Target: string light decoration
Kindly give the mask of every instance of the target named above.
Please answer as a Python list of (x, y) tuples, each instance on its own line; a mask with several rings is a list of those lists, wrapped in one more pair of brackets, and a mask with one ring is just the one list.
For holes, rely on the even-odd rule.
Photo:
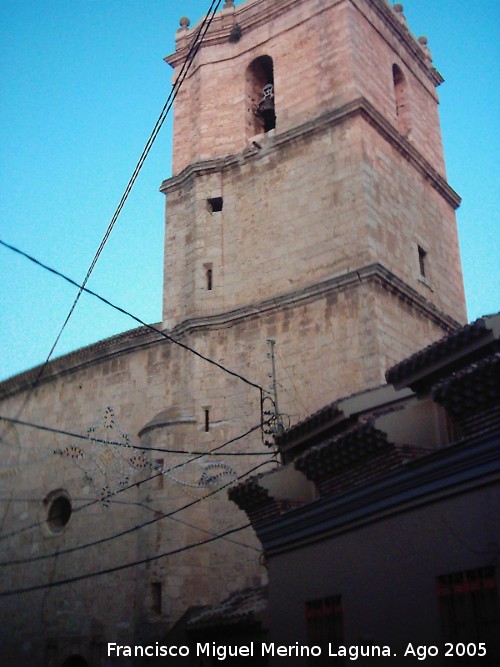
[(182, 473), (174, 475), (166, 470), (164, 466), (150, 461), (145, 452), (132, 448), (129, 436), (118, 428), (112, 406), (107, 406), (102, 417), (97, 424), (88, 428), (86, 433), (88, 441), (81, 445), (73, 444), (54, 450), (55, 455), (68, 459), (82, 472), (82, 486), (91, 486), (102, 508), (108, 510), (116, 493), (130, 486), (141, 476), (141, 472), (147, 470), (155, 470), (170, 481), (183, 487), (186, 493), (188, 488), (203, 493), (210, 493), (237, 481), (237, 471), (225, 461), (197, 461), (195, 466), (187, 465)]
[[(186, 470), (186, 479), (180, 479), (178, 475), (174, 475), (166, 471), (162, 467), (156, 468), (163, 471), (164, 477), (178, 485), (182, 486), (187, 494), (193, 497), (198, 497), (189, 492), (188, 489), (203, 492), (209, 491), (207, 497), (212, 498), (212, 493), (229, 485), (236, 482), (238, 478), (236, 470), (228, 464), (222, 461), (196, 461), (196, 470), (189, 470), (189, 465)], [(187, 481), (191, 478), (196, 481)]]
[(55, 455), (71, 460), (82, 472), (82, 486), (91, 486), (103, 509), (109, 509), (113, 497), (116, 493), (133, 483), (143, 470), (151, 465), (147, 459), (145, 453), (132, 448), (129, 436), (117, 427), (114, 410), (111, 406), (107, 406), (102, 417), (97, 424), (88, 428), (86, 433), (88, 440), (84, 445), (68, 445), (62, 449), (53, 450)]

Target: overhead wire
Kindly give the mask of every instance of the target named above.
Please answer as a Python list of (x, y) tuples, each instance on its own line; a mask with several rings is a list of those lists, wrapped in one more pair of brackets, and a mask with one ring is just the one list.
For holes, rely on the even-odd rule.
[[(47, 432), (65, 436), (90, 442), (146, 452), (154, 452), (176, 454), (191, 456), (205, 456), (209, 455), (218, 456), (255, 456), (268, 455), (269, 451), (263, 452), (215, 452), (212, 454), (201, 451), (189, 451), (137, 445), (100, 438), (94, 436), (89, 434), (80, 434), (60, 429), (0, 415), (0, 421), (6, 421), (11, 423), (28, 427)], [(45, 456), (38, 461), (44, 461), (55, 453), (55, 451)], [(0, 468), (0, 476), (4, 470)]]
[(264, 391), (261, 386), (238, 373), (229, 369), (218, 362), (206, 356), (182, 342), (171, 336), (164, 331), (152, 325), (147, 323), (135, 315), (123, 308), (111, 302), (97, 293), (84, 286), (79, 284), (68, 276), (57, 270), (45, 264), (39, 260), (18, 248), (0, 239), (0, 245), (1, 245), (22, 256), (44, 269), (61, 278), (72, 285), (82, 289), (82, 291), (88, 293), (107, 305), (127, 316), (148, 329), (158, 334), (162, 337), (177, 345), (232, 376), (241, 380), (245, 383), (259, 390), (261, 397), (261, 404)]
[(175, 555), (212, 542), (250, 527), (252, 523), (248, 523), (241, 526), (227, 530), (224, 532), (199, 542), (192, 543), (176, 549), (158, 554), (128, 563), (126, 563), (101, 570), (60, 580), (28, 587), (9, 590), (0, 592), (0, 597), (4, 597), (26, 593), (57, 587), (100, 576), (113, 573), (155, 561), (170, 556)]
[[(252, 523), (247, 523), (242, 526), (230, 529), (200, 542), (193, 543), (173, 550), (152, 556), (97, 571), (44, 584), (40, 584), (28, 587), (9, 590), (0, 592), (0, 597), (4, 597), (24, 593), (51, 588), (119, 571), (158, 560), (162, 558), (183, 552), (193, 548), (207, 544), (250, 527)], [(260, 464), (252, 469), (246, 472), (242, 477), (273, 461), (269, 461)], [(64, 553), (68, 553), (70, 550), (62, 550), (51, 555), (56, 558)], [(155, 518), (152, 522), (166, 518), (171, 515), (163, 515), (165, 516)], [(200, 499), (189, 504), (190, 506), (203, 499)]]
[[(35, 562), (57, 557), (103, 544), (118, 539), (154, 524), (166, 518), (169, 518), (219, 493), (234, 483), (232, 479), (231, 481), (203, 496), (195, 499), (190, 502), (167, 513), (163, 513), (159, 516), (118, 532), (112, 535), (75, 546), (62, 549), (46, 554), (42, 554), (21, 559), (15, 559), (8, 561), (0, 561), (0, 566), (9, 566)], [(256, 466), (236, 477), (238, 480), (242, 479), (264, 465), (274, 462), (273, 457), (268, 460)]]
[[(305, 404), (303, 400), (296, 387), (292, 377), (288, 370), (280, 353), (278, 347), (275, 348), (276, 354), (284, 370), (289, 379), (295, 393), (297, 400), (304, 409), (306, 415), (312, 413)], [(280, 383), (279, 384), (288, 394), (288, 390)]]
[(132, 174), (100, 244), (96, 252), (68, 314), (42, 368), (41, 373), (50, 359), (65, 328), (80, 298), (119, 216), (158, 134), (178, 94), (179, 90), (187, 75), (203, 39), (212, 22), (220, 4), (221, 0), (213, 0), (201, 24), (197, 34), (193, 40), (180, 72), (173, 85), (168, 97)]
[(170, 110), (187, 75), (195, 57), (220, 5), (221, 0), (212, 0), (209, 10), (204, 17), (196, 34), (193, 39), (178, 76), (172, 86), (171, 90), (143, 151), (123, 194), (91, 263), (82, 284), (58, 334), (44, 362), (40, 367), (32, 384), (17, 412), (17, 417), (22, 413), (30, 399), (31, 391), (37, 386), (72, 315), (105, 245), (118, 218), (156, 138)]
[[(243, 433), (236, 436), (207, 452), (193, 457), (185, 461), (179, 463), (167, 469), (149, 476), (142, 480), (138, 480), (116, 490), (110, 497), (111, 498), (116, 496), (135, 487), (139, 488), (141, 485), (163, 476), (165, 472), (171, 472), (189, 464), (206, 456), (210, 456), (214, 452), (219, 450), (226, 446), (244, 438), (262, 427), (260, 423), (255, 425)], [(34, 523), (6, 534), (0, 535), (0, 541), (14, 537), (20, 534), (44, 525), (47, 521), (43, 520)], [(101, 502), (99, 498), (88, 502), (87, 504), (75, 509), (73, 513), (77, 512), (92, 506)]]
[[(158, 329), (149, 325), (125, 310), (120, 308), (92, 291), (87, 289), (86, 285), (127, 198), (133, 186), (141, 168), (158, 133), (185, 77), (195, 55), (202, 41), (196, 42), (203, 29), (203, 22), (198, 33), (192, 43), (190, 51), (183, 66), (189, 63), (181, 80), (182, 70), (176, 81), (169, 99), (165, 105), (138, 163), (110, 223), (97, 252), (82, 283), (79, 284), (61, 273), (45, 265), (34, 258), (7, 243), (0, 240), (2, 245), (24, 256), (40, 266), (63, 278), (78, 288), (79, 290), (71, 308), (55, 341), (44, 363), (39, 370), (37, 376), (32, 384), (32, 388), (38, 384), (65, 328), (81, 296), (84, 291), (94, 296), (110, 306), (131, 317), (144, 326), (159, 333), (161, 336), (191, 352), (208, 362), (213, 364), (222, 370), (238, 378), (259, 390), (262, 404), (263, 389), (257, 384), (250, 381), (245, 377), (226, 368), (220, 364), (193, 349)], [(251, 524), (229, 530), (222, 534), (214, 536), (204, 541), (182, 547), (175, 550), (130, 563), (125, 564), (97, 572), (75, 577), (69, 579), (19, 590), (3, 592), (2, 596), (30, 590), (38, 590), (52, 587), (108, 573), (117, 571), (149, 562), (205, 544), (242, 530)], [(220, 491), (233, 482), (226, 485), (201, 498), (196, 500), (181, 508), (176, 509), (172, 513), (155, 518), (153, 522), (170, 516)], [(214, 0), (208, 12), (216, 5), (211, 17), (206, 25), (202, 40), (221, 2)], [(130, 447), (144, 450), (161, 451), (171, 453), (186, 453), (172, 450), (132, 446)], [(146, 480), (142, 480), (117, 491), (116, 493), (123, 491), (146, 482), (159, 475), (154, 475)], [(271, 460), (260, 464), (242, 476), (249, 474), (258, 468), (271, 462)], [(204, 452), (197, 454), (193, 460), (204, 456), (211, 455), (211, 453)], [(123, 534), (137, 530), (145, 525), (149, 525), (150, 522), (141, 526), (134, 527)], [(77, 509), (82, 509), (100, 501), (98, 499)], [(76, 434), (65, 432), (64, 434), (73, 437), (80, 437)], [(250, 432), (261, 427), (263, 421), (261, 417), (261, 423), (256, 427), (252, 428)], [(116, 538), (122, 534), (105, 538), (105, 541)], [(171, 468), (176, 468), (191, 462), (188, 461)], [(41, 427), (25, 422), (25, 426)], [(93, 545), (89, 544), (79, 548), (85, 548)], [(64, 552), (58, 552), (52, 556), (59, 555)], [(230, 443), (225, 443), (219, 447), (222, 447)], [(15, 423), (16, 420), (9, 420)], [(77, 550), (77, 547), (70, 550)], [(179, 86), (175, 86), (180, 81)], [(235, 442), (233, 438), (230, 442)]]
[[(217, 533), (198, 526), (174, 516), (165, 517), (177, 523), (210, 535), (217, 535)], [(159, 513), (159, 510), (156, 509), (145, 503), (140, 502), (136, 502), (115, 500), (114, 503), (140, 507), (154, 513)], [(253, 545), (252, 545), (235, 540), (228, 539), (227, 541), (260, 553), (262, 549)]]

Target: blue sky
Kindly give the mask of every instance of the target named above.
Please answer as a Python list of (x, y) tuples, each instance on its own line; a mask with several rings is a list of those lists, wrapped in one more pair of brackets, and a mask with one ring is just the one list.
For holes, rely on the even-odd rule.
[[(209, 0), (2, 0), (0, 7), (0, 125), (3, 131), (0, 152), (0, 237), (81, 282), (85, 274), (169, 92), (172, 72), (162, 58), (173, 51), (178, 19), (185, 14), (196, 22), (210, 5)], [(427, 35), (436, 66), (446, 80), (439, 89), (442, 127), (449, 183), (463, 197), (458, 222), (469, 319), (499, 310), (500, 236), (498, 181), (499, 47), (500, 3), (481, 3), (468, 0), (407, 0), (403, 5), (410, 28), (416, 36)], [(161, 181), (171, 175), (171, 120), (166, 121), (89, 282), (89, 287), (146, 321), (159, 323), (161, 316), (164, 199), (158, 190)], [(0, 380), (44, 361), (73, 301), (76, 290), (0, 246)], [(57, 347), (56, 356), (135, 326), (134, 322), (84, 294)]]

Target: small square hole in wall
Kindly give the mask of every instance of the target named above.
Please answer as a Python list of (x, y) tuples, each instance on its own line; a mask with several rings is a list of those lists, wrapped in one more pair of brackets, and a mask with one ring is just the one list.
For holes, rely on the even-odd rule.
[(223, 198), (221, 197), (216, 197), (214, 198), (210, 198), (207, 201), (209, 213), (214, 213), (222, 211), (223, 207)]

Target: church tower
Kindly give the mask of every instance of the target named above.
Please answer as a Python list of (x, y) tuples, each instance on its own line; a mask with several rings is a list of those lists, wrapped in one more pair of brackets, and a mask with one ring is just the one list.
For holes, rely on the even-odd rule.
[[(260, 545), (245, 516), (226, 496), (230, 484), (276, 467), (278, 456), (264, 441), (262, 418), (277, 413), (277, 421), (263, 425), (271, 431), (297, 423), (337, 399), (383, 384), (386, 370), (466, 321), (455, 215), (460, 199), (446, 181), (436, 89), (443, 79), (434, 67), (425, 38), (416, 39), (409, 30), (401, 6), (383, 0), (248, 0), (238, 3), (226, 0), (204, 37), (175, 101), (173, 175), (160, 186), (166, 197), (166, 221), (163, 325), (170, 340), (143, 326), (49, 362), (40, 381), (35, 368), (0, 384), (1, 414), (15, 416), (2, 445), (4, 495), (13, 497), (3, 510), (1, 617), (11, 663), (23, 667), (72, 664), (100, 665), (106, 641), (134, 645), (163, 639), (190, 607), (216, 603), (234, 591), (263, 583), (265, 576)], [(176, 80), (201, 26), (182, 18), (174, 53), (166, 58)]]
[[(165, 370), (164, 409), (146, 423), (139, 433), (143, 446), (180, 453), (169, 456), (170, 481), (177, 484), (178, 495), (148, 489), (148, 499), (161, 498), (163, 511), (170, 514), (187, 501), (183, 493), (205, 501), (182, 512), (183, 522), (223, 536), (246, 520), (226, 498), (226, 484), (275, 465), (259, 434), (260, 409), (257, 388), (241, 380), (242, 376), (264, 389), (264, 410), (271, 407), (269, 339), (275, 343), (280, 426), (288, 427), (336, 399), (383, 383), (386, 369), (466, 321), (455, 216), (460, 199), (446, 182), (436, 88), (443, 80), (434, 67), (425, 38), (416, 39), (409, 31), (400, 6), (391, 7), (385, 0), (249, 0), (236, 6), (228, 0), (210, 25), (175, 101), (173, 175), (160, 186), (166, 197), (166, 225), (163, 323), (170, 335), (238, 375), (231, 375), (187, 352), (164, 348), (153, 363)], [(164, 582), (166, 620), (173, 623), (191, 605), (218, 601), (233, 590), (260, 582), (263, 571), (254, 552), (220, 539), (205, 548), (183, 554), (182, 566), (160, 561), (147, 572), (150, 586)], [(180, 547), (200, 537), (188, 528), (158, 523), (158, 533), (139, 542), (139, 556)], [(166, 59), (178, 77), (200, 28), (183, 17), (176, 39), (176, 51)], [(208, 453), (201, 461), (185, 459), (192, 451)], [(248, 531), (237, 538), (256, 547)]]
[[(317, 409), (326, 399), (382, 383), (387, 367), (457, 327), (466, 317), (455, 217), (460, 199), (446, 182), (436, 89), (443, 79), (433, 65), (425, 37), (417, 40), (409, 31), (400, 5), (391, 6), (384, 0), (248, 0), (236, 6), (228, 0), (213, 22), (175, 102), (173, 176), (161, 185), (167, 199), (164, 298), (164, 325), (172, 330), (195, 331), (239, 327), (251, 317), (256, 341), (246, 340), (255, 352), (270, 334), (292, 364), (294, 382), (304, 388), (308, 410)], [(178, 76), (198, 29), (182, 18), (174, 54), (166, 58)], [(245, 365), (258, 368), (263, 359), (254, 356)]]

